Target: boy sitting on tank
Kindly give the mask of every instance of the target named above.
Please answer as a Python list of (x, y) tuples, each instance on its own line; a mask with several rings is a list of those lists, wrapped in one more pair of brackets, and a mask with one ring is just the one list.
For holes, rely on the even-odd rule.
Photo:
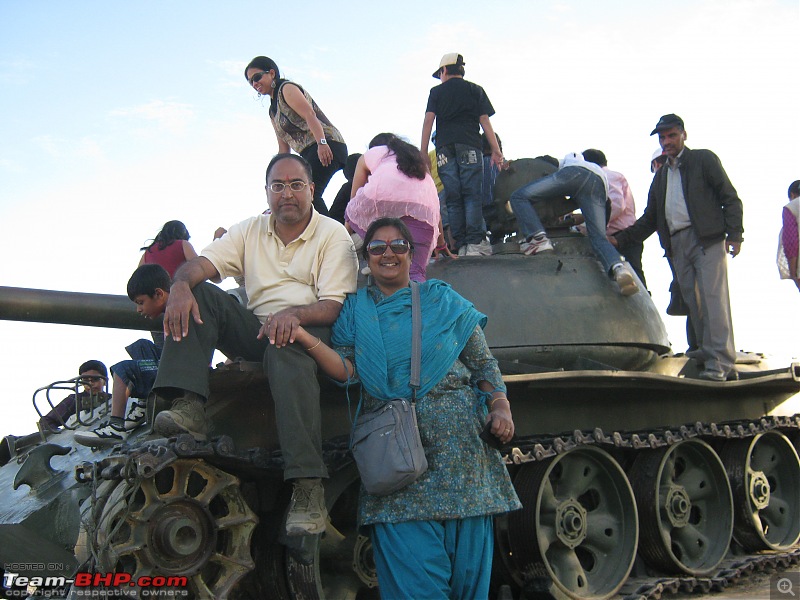
[(88, 408), (106, 401), (108, 396), (104, 389), (107, 381), (107, 369), (104, 363), (98, 360), (90, 360), (83, 363), (79, 368), (80, 383), (83, 387), (83, 391), (77, 394), (71, 394), (62, 400), (49, 412), (40, 418), (40, 424), (45, 431), (57, 432), (70, 416), (76, 414), (76, 407)]
[[(86, 446), (101, 447), (113, 446), (126, 440), (130, 432), (143, 423), (146, 415), (146, 400), (155, 382), (164, 339), (154, 335), (154, 340), (161, 341), (158, 344), (142, 338), (125, 348), (132, 359), (119, 362), (111, 367), (113, 380), (112, 387), (112, 406), (109, 421), (91, 431), (79, 432), (75, 433), (75, 442)], [(171, 280), (166, 270), (158, 264), (143, 264), (136, 269), (129, 280), (127, 286), (128, 297), (136, 304), (136, 310), (146, 318), (155, 319), (163, 314), (169, 294)], [(135, 398), (124, 414), (130, 397)]]

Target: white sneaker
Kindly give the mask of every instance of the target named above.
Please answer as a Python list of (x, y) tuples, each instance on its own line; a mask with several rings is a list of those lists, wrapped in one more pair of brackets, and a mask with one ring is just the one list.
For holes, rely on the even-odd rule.
[(543, 234), (532, 237), (528, 240), (520, 244), (520, 249), (522, 253), (528, 256), (531, 256), (545, 252), (551, 252), (555, 250), (550, 240)]
[(484, 238), (479, 244), (468, 244), (465, 246), (466, 250), (464, 256), (487, 256), (492, 254), (492, 249), (491, 245), (488, 240)]
[(110, 447), (124, 442), (128, 436), (128, 432), (123, 429), (118, 429), (110, 423), (107, 423), (91, 431), (79, 431), (75, 433), (74, 438), (75, 442), (85, 446), (96, 447)]
[(620, 263), (612, 267), (613, 277), (620, 289), (620, 293), (624, 296), (629, 296), (637, 293), (639, 289), (634, 277), (629, 268), (621, 263)]
[(124, 427), (127, 432), (135, 429), (145, 421), (146, 415), (146, 400), (142, 399), (134, 399), (130, 405), (124, 421)]

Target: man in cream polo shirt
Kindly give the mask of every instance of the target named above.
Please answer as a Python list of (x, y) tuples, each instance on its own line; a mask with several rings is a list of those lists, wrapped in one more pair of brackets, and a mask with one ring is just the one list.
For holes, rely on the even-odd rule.
[[(326, 343), (347, 293), (355, 292), (358, 263), (350, 236), (340, 223), (318, 214), (312, 207), (314, 188), (309, 164), (299, 155), (281, 154), (274, 156), (266, 170), (266, 191), (271, 214), (253, 217), (237, 224), (176, 271), (164, 317), (165, 345), (154, 389), (159, 396), (173, 401), (172, 408), (156, 415), (155, 432), (170, 437), (185, 432), (204, 440), (208, 429), (203, 405), (209, 393), (208, 366), (215, 348), (229, 356), (263, 362), (275, 404), (277, 430), (285, 465), (284, 479), (293, 480), (294, 490), (286, 525), (288, 535), (318, 534), (325, 530), (326, 516), (321, 478), (328, 477), (321, 450), (321, 421), (316, 364), (294, 340), (294, 332), (301, 325)], [(248, 302), (247, 309), (207, 279), (218, 281), (228, 276), (244, 276)]]

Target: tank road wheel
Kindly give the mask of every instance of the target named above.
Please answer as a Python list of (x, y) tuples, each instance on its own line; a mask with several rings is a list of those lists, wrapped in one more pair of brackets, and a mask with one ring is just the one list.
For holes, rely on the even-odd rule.
[(730, 543), (733, 521), (731, 489), (722, 463), (712, 448), (703, 441), (692, 439), (662, 449), (641, 451), (632, 466), (630, 476), (639, 509), (641, 535), (639, 547), (643, 558), (654, 567), (669, 573), (707, 574), (715, 568), (726, 554)]
[(142, 576), (187, 576), (189, 588), (196, 599), (228, 598), (235, 584), (254, 567), (250, 552), (250, 541), (257, 519), (242, 497), (237, 478), (202, 461), (181, 459), (174, 462), (151, 477), (132, 482), (123, 480), (110, 493), (103, 507), (94, 544), (99, 561), (99, 570), (130, 573), (134, 581)]
[(513, 481), (525, 509), (508, 514), (507, 538), (511, 555), (523, 580), (520, 584), (530, 591), (548, 591), (554, 595), (580, 599), (608, 598), (617, 592), (627, 579), (635, 559), (638, 533), (637, 512), (632, 490), (621, 468), (613, 458), (603, 451), (586, 445), (557, 456), (550, 460), (523, 465)]
[(319, 538), (312, 565), (298, 561), (290, 550), (286, 551), (287, 578), (292, 597), (314, 599), (361, 600), (380, 598), (371, 542), (357, 531), (357, 512), (360, 483), (357, 470), (354, 463), (331, 475), (325, 482), (325, 494), (329, 517), (325, 533)]
[(720, 453), (731, 483), (734, 505), (734, 538), (749, 552), (769, 549), (782, 550), (794, 545), (800, 538), (800, 464), (797, 453), (789, 440), (779, 432), (767, 432), (751, 438), (727, 441), (722, 447)]

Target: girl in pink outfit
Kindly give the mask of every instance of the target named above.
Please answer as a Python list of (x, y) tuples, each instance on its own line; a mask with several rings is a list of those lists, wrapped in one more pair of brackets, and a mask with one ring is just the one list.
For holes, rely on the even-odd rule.
[(349, 231), (363, 238), (370, 224), (381, 217), (399, 217), (411, 231), (415, 250), (411, 267), (411, 278), (421, 282), (426, 280), (426, 268), (435, 244), (437, 249), (445, 251), (446, 245), (441, 229), (439, 200), (436, 187), (419, 150), (411, 144), (390, 133), (378, 134), (370, 143), (368, 151), (359, 159), (354, 176), (350, 201), (345, 212), (345, 224)]

